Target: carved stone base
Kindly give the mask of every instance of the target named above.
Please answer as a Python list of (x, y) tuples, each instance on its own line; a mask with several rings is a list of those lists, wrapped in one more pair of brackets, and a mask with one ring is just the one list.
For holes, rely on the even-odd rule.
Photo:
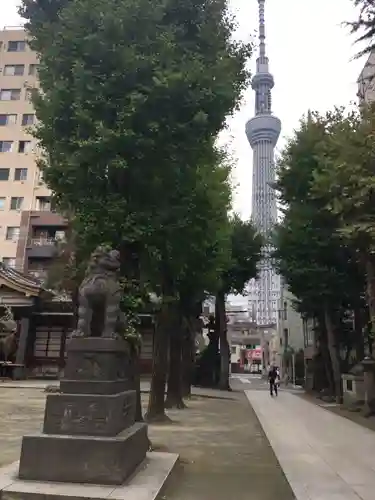
[(132, 382), (132, 367), (128, 344), (120, 339), (92, 338), (74, 338), (69, 343), (67, 361), (59, 394), (48, 394), (46, 404), (43, 434), (23, 437), (19, 473), (19, 477), (26, 480), (77, 483), (88, 483), (121, 485), (144, 459), (149, 445), (147, 434), (147, 425), (143, 423), (135, 423), (136, 399), (136, 391), (128, 389)]
[(19, 474), (19, 479), (43, 481), (120, 485), (130, 476), (141, 462), (145, 459), (148, 447), (147, 425), (143, 423), (137, 423), (116, 437), (93, 437), (50, 435), (31, 435), (23, 437)]
[(62, 392), (77, 393), (99, 393), (104, 389), (107, 394), (112, 393), (121, 392), (117, 389), (126, 390), (131, 383), (131, 364), (128, 344), (122, 340), (118, 340), (102, 338), (89, 337), (87, 338), (74, 338), (69, 341), (67, 355), (67, 360), (61, 385)]
[(115, 436), (125, 429), (133, 425), (135, 421), (136, 395), (136, 391), (127, 391), (122, 393), (106, 395), (74, 394), (49, 394), (47, 397), (43, 432), (47, 434), (78, 435), (105, 436)]

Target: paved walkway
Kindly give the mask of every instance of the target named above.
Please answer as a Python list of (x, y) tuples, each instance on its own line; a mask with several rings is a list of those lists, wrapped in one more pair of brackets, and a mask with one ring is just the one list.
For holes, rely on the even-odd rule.
[(282, 392), (278, 398), (271, 398), (267, 392), (247, 390), (245, 394), (255, 411), (294, 493), (297, 500), (375, 500), (375, 433), (350, 421), (290, 393)]
[[(167, 412), (172, 422), (160, 425), (151, 425), (149, 429), (150, 438), (156, 451), (170, 451), (180, 454), (180, 459), (158, 500), (227, 500), (231, 498), (238, 500), (293, 500), (294, 496), (256, 417), (242, 390), (229, 393), (200, 389), (194, 390), (195, 396), (189, 401), (187, 410), (172, 410)], [(19, 459), (22, 435), (39, 431), (43, 420), (46, 393), (41, 384), (24, 384), (26, 388), (18, 388), (13, 384), (0, 389), (0, 466), (8, 464)], [(145, 408), (148, 401), (148, 395), (143, 393), (142, 397)]]

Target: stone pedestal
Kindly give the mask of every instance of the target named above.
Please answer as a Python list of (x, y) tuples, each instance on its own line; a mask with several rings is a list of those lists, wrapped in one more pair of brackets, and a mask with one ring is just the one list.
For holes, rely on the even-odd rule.
[(73, 339), (69, 342), (66, 368), (60, 384), (61, 393), (47, 395), (43, 433), (38, 435), (30, 435), (23, 438), (19, 472), (20, 479), (42, 481), (90, 483), (121, 485), (144, 459), (148, 448), (147, 425), (143, 423), (135, 423), (136, 393), (131, 387), (131, 367), (127, 343), (119, 340), (90, 337)]

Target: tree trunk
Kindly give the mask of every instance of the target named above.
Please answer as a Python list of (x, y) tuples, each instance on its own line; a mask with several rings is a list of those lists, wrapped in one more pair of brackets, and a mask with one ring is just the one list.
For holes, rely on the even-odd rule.
[(169, 339), (169, 369), (168, 380), (167, 397), (165, 403), (165, 408), (176, 408), (181, 409), (186, 408), (182, 398), (182, 334), (183, 336), (181, 320), (175, 322), (175, 327), (171, 333)]
[(328, 348), (330, 356), (333, 374), (335, 394), (336, 402), (340, 404), (342, 399), (341, 380), (341, 373), (339, 353), (331, 314), (327, 306), (325, 309), (325, 323), (327, 334)]
[(362, 312), (360, 307), (356, 307), (353, 312), (354, 314), (354, 321), (355, 341), (356, 359), (357, 363), (361, 362), (365, 357), (364, 344), (363, 327), (362, 316)]
[(165, 413), (164, 401), (168, 364), (169, 324), (169, 309), (168, 304), (163, 303), (160, 312), (154, 337), (153, 352), (153, 359), (151, 385), (148, 407), (146, 417), (147, 421), (162, 421), (169, 420)]
[(372, 352), (375, 353), (375, 290), (375, 269), (374, 260), (371, 255), (365, 255), (366, 273), (366, 278), (367, 298), (370, 316), (370, 320), (372, 327)]
[[(320, 350), (323, 364), (323, 368), (325, 373), (325, 377), (326, 381), (330, 394), (334, 395), (335, 391), (333, 376), (332, 371), (332, 365), (326, 339), (323, 339), (320, 344)], [(321, 379), (320, 375), (317, 371), (315, 375), (317, 380)], [(326, 386), (323, 387), (319, 386), (318, 389), (319, 391), (325, 388)], [(320, 369), (320, 366), (317, 364), (315, 368), (318, 370)]]
[(216, 297), (215, 306), (215, 316), (217, 325), (219, 330), (220, 352), (220, 375), (219, 388), (220, 390), (231, 391), (231, 388), (229, 382), (229, 365), (230, 361), (229, 350), (229, 346), (227, 338), (226, 309), (225, 306), (225, 296), (223, 292), (219, 292)]
[(189, 319), (185, 319), (184, 330), (182, 350), (182, 394), (183, 398), (191, 398), (191, 388), (193, 372), (194, 356), (194, 332)]

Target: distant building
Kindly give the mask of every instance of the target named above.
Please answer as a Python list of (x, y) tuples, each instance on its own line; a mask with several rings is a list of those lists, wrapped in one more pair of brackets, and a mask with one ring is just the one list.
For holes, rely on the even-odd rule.
[(0, 33), (0, 261), (9, 267), (34, 276), (43, 281), (46, 275), (51, 259), (55, 253), (55, 239), (63, 236), (66, 225), (66, 221), (54, 211), (50, 191), (44, 183), (42, 174), (37, 165), (38, 153), (34, 139), (30, 133), (30, 129), (36, 122), (35, 112), (31, 101), (31, 91), (38, 86), (38, 55), (29, 48), (25, 31), (21, 28), (4, 28)]

